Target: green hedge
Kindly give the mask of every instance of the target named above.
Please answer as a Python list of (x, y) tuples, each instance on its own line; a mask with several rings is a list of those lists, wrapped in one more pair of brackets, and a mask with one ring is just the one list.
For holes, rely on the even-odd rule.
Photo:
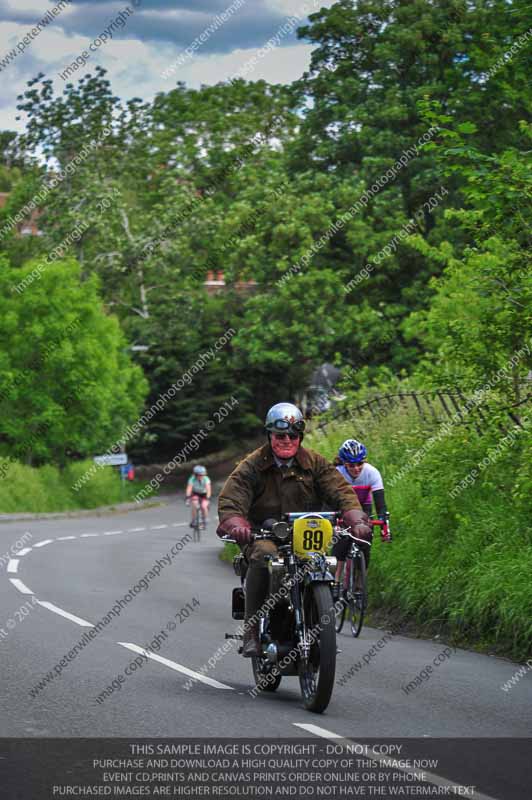
[[(499, 423), (510, 425), (508, 418), (495, 420), (479, 434), (463, 425), (427, 430), (427, 422), (421, 424), (418, 416), (398, 409), (379, 421), (365, 416), (350, 423), (330, 423), (324, 435), (310, 435), (305, 443), (332, 459), (344, 438), (360, 438), (368, 447), (369, 459), (383, 474), (394, 539), (391, 545), (374, 544), (370, 574), (370, 609), (398, 621), (413, 622), (421, 628), (454, 637), (456, 641), (490, 647), (515, 658), (529, 657), (532, 650), (532, 543), (530, 521), (532, 517), (532, 434), (526, 425), (524, 432), (501, 433)], [(453, 498), (449, 494), (476, 468), (478, 476)]]
[(108, 467), (98, 468), (76, 493), (72, 486), (93, 466), (93, 461), (74, 462), (62, 471), (53, 466), (33, 468), (14, 461), (2, 461), (2, 470), (0, 474), (0, 513), (33, 513), (56, 512), (80, 509), (88, 509), (132, 500), (143, 484), (126, 482), (123, 486), (115, 468)]

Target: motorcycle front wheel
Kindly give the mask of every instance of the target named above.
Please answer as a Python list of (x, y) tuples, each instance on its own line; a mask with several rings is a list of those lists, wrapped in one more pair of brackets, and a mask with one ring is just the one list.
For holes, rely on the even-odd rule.
[(252, 669), (256, 687), (265, 692), (275, 692), (281, 681), (281, 675), (274, 669), (264, 670), (264, 664), (266, 659), (256, 657), (252, 657)]
[(306, 634), (312, 641), (309, 658), (305, 660), (300, 658), (298, 668), (299, 680), (305, 709), (317, 713), (322, 713), (327, 707), (330, 701), (334, 685), (336, 661), (336, 644), (335, 615), (330, 588), (326, 583), (313, 583), (305, 588), (302, 599)]

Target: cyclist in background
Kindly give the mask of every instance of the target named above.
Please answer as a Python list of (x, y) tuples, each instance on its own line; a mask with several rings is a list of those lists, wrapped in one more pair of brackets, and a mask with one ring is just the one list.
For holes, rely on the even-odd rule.
[[(387, 523), (387, 511), (382, 477), (378, 469), (366, 462), (367, 452), (365, 445), (354, 439), (348, 439), (340, 447), (336, 461), (336, 468), (345, 479), (350, 483), (357, 495), (362, 508), (367, 515), (371, 516), (374, 501), (377, 518), (382, 521), (381, 536), (383, 541), (391, 541)], [(346, 558), (350, 543), (347, 538), (342, 538), (334, 545), (332, 553), (338, 560), (335, 579), (338, 584), (341, 582)], [(369, 563), (370, 547), (362, 545), (367, 566)]]
[(204, 466), (198, 465), (193, 468), (193, 472), (188, 480), (186, 490), (186, 502), (188, 506), (192, 501), (192, 518), (190, 523), (190, 527), (194, 527), (195, 516), (198, 512), (198, 508), (201, 508), (202, 522), (202, 527), (205, 528), (209, 506), (209, 502), (211, 495), (211, 481)]

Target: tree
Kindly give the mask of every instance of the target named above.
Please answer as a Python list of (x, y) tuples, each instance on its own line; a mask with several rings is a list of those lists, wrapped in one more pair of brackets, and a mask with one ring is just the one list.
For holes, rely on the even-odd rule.
[(342, 294), (342, 282), (332, 269), (324, 269), (296, 275), (270, 293), (253, 296), (246, 302), (233, 344), (236, 362), (255, 388), (259, 417), (276, 400), (291, 398), (305, 391), (311, 373), (316, 366), (326, 361), (333, 361), (339, 351), (347, 362), (357, 354), (357, 343), (353, 336), (357, 324), (355, 306), (345, 307), (339, 299)]
[(29, 464), (51, 462), (65, 464), (67, 457), (91, 455), (112, 446), (129, 423), (135, 421), (148, 389), (141, 370), (130, 362), (127, 343), (116, 318), (103, 313), (98, 279), (94, 276), (81, 284), (79, 266), (73, 259), (49, 263), (39, 260), (16, 270), (3, 258), (0, 264), (0, 339), (2, 343), (0, 354), (0, 448), (4, 454), (23, 459)]
[[(526, 116), (529, 95), (526, 61), (523, 48), (510, 59), (503, 56), (527, 31), (527, 0), (511, 2), (504, 0), (433, 0), (340, 0), (330, 8), (311, 15), (310, 24), (301, 28), (297, 35), (317, 45), (311, 56), (311, 67), (300, 83), (300, 90), (310, 102), (295, 153), (308, 163), (309, 156), (319, 168), (347, 173), (362, 170), (364, 177), (374, 178), (427, 130), (418, 103), (428, 99), (440, 102), (444, 111), (459, 121), (469, 120), (478, 124), (477, 144), (482, 151), (499, 151), (514, 143), (517, 123)], [(437, 177), (431, 169), (433, 163), (420, 155), (403, 172), (399, 179), (407, 215), (424, 199)], [(506, 108), (502, 119), (501, 107)]]
[[(465, 201), (464, 209), (448, 212), (447, 216), (467, 232), (468, 240), (461, 248), (446, 240), (433, 247), (418, 238), (414, 243), (427, 259), (446, 265), (443, 274), (432, 282), (433, 295), (428, 310), (414, 312), (405, 323), (406, 332), (421, 339), (427, 353), (418, 370), (424, 381), (430, 379), (438, 384), (449, 383), (472, 389), (484, 385), (501, 369), (507, 372), (496, 382), (498, 391), (509, 402), (520, 403), (527, 373), (532, 365), (530, 333), (532, 329), (532, 267), (530, 231), (532, 227), (532, 174), (528, 152), (511, 148), (498, 155), (484, 155), (468, 142), (476, 126), (463, 124), (456, 130), (442, 127), (450, 118), (439, 115), (444, 143), (436, 151), (442, 170), (450, 174), (459, 172), (464, 180), (462, 191)], [(532, 139), (532, 129), (523, 123), (521, 132)]]

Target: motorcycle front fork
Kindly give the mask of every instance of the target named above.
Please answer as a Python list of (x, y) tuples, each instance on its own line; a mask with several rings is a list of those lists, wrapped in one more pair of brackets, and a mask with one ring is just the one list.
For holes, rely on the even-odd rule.
[(292, 553), (288, 558), (287, 568), (288, 574), (291, 580), (291, 600), (294, 611), (296, 639), (301, 659), (305, 661), (309, 658), (311, 645), (307, 635), (302, 604), (301, 580), (297, 580), (297, 565), (295, 557)]

